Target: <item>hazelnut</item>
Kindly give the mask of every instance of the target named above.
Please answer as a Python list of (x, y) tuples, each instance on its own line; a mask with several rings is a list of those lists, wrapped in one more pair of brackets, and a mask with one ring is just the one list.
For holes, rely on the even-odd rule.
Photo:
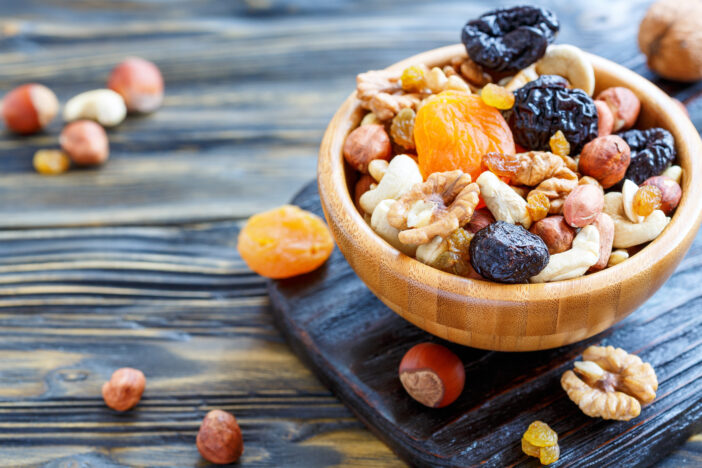
[(630, 162), (630, 149), (627, 143), (620, 137), (616, 135), (608, 135), (593, 139), (584, 146), (581, 153), (578, 164), (579, 171), (583, 174), (595, 178), (606, 189), (611, 187), (623, 179)]
[(650, 7), (640, 25), (638, 38), (639, 48), (647, 57), (648, 66), (654, 71), (665, 78), (673, 80), (690, 82), (702, 79), (702, 4), (697, 0), (662, 0), (655, 3)]
[(463, 364), (459, 358), (447, 348), (441, 345), (433, 343), (421, 343), (413, 347), (404, 355), (399, 368), (399, 378), (404, 388), (411, 397), (423, 405), (434, 408), (440, 408), (448, 405), (455, 401), (463, 390), (465, 379), (465, 372)]
[(592, 223), (602, 211), (604, 206), (604, 195), (602, 190), (593, 185), (586, 184), (577, 186), (566, 198), (563, 207), (563, 215), (566, 221), (570, 226), (578, 228), (586, 226)]
[(162, 76), (157, 66), (151, 62), (137, 57), (131, 57), (118, 64), (112, 71), (109, 77), (107, 87), (120, 94), (126, 103), (127, 109), (131, 112), (146, 113), (153, 112), (161, 106), (164, 94), (164, 84)]
[(49, 88), (39, 84), (26, 84), (11, 90), (2, 100), (2, 114), (7, 126), (11, 131), (22, 134), (29, 134), (37, 132), (51, 122), (58, 112), (59, 104), (57, 97)]
[(663, 175), (652, 177), (643, 182), (641, 186), (649, 185), (653, 185), (657, 187), (661, 190), (662, 195), (660, 208), (666, 215), (670, 215), (674, 211), (678, 204), (682, 195), (682, 191), (680, 186), (676, 181), (669, 177)]
[(344, 157), (351, 167), (363, 173), (367, 173), (368, 169), (368, 164), (375, 159), (380, 159), (389, 160), (392, 155), (392, 147), (389, 136), (382, 125), (376, 124), (369, 124), (357, 128), (348, 135), (343, 148)]
[(575, 229), (567, 224), (563, 216), (549, 216), (534, 223), (529, 231), (540, 237), (546, 245), (551, 255), (564, 252), (568, 250), (572, 247), (573, 240), (575, 236)]
[(203, 458), (212, 463), (219, 464), (227, 464), (232, 463), (239, 459), (243, 452), (244, 448), (241, 430), (234, 416), (227, 412), (217, 409), (209, 412), (204, 418), (197, 435), (196, 442), (197, 448)]
[(630, 90), (624, 87), (611, 87), (603, 91), (597, 96), (597, 100), (605, 102), (610, 109), (614, 119), (613, 132), (629, 129), (635, 124), (639, 114), (641, 105), (638, 97)]
[(612, 250), (614, 237), (615, 228), (613, 219), (607, 213), (600, 213), (592, 224), (599, 232), (600, 245), (599, 256), (597, 263), (590, 267), (589, 272), (599, 271), (605, 268), (608, 264)]
[(613, 132), (614, 122), (614, 117), (608, 105), (603, 101), (599, 100), (595, 100), (594, 103), (597, 110), (598, 116), (598, 136), (604, 136), (609, 135)]
[(146, 382), (144, 374), (139, 370), (132, 368), (122, 368), (115, 371), (112, 375), (110, 380), (103, 385), (102, 390), (102, 396), (107, 406), (118, 411), (126, 411), (136, 406), (139, 402), (144, 391)]
[(98, 124), (92, 121), (86, 120), (69, 123), (63, 130), (60, 135), (60, 143), (63, 150), (69, 155), (73, 162), (80, 165), (95, 165), (103, 163), (108, 159), (109, 153), (109, 145), (107, 135), (104, 129)]
[(466, 230), (472, 233), (475, 233), (496, 221), (494, 217), (490, 211), (485, 208), (475, 210), (469, 222), (465, 227)]
[(64, 152), (59, 150), (43, 149), (36, 152), (33, 159), (33, 166), (37, 172), (43, 175), (57, 175), (66, 172), (70, 166), (70, 157)]

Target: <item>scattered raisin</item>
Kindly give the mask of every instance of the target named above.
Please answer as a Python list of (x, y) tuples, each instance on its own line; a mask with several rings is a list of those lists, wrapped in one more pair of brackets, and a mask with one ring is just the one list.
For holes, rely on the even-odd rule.
[(531, 191), (527, 197), (527, 209), (532, 220), (534, 222), (538, 221), (544, 218), (548, 215), (550, 208), (550, 200), (543, 192), (535, 191)]
[(497, 221), (478, 231), (473, 238), (470, 245), (470, 260), (473, 267), (480, 275), (490, 280), (503, 283), (525, 283), (531, 277), (537, 274), (546, 267), (549, 259), (548, 249), (541, 238), (531, 233), (522, 227), (501, 221)]
[(644, 185), (637, 190), (634, 196), (633, 203), (633, 209), (635, 213), (640, 216), (648, 216), (661, 206), (662, 198), (662, 192), (660, 188), (654, 185)]
[(416, 116), (415, 111), (410, 108), (405, 108), (398, 113), (393, 119), (391, 125), (390, 134), (394, 142), (406, 149), (415, 149), (414, 134), (414, 127)]
[(639, 185), (650, 177), (660, 175), (675, 160), (676, 156), (674, 137), (666, 130), (662, 128), (652, 128), (645, 130), (631, 129), (618, 135), (628, 144), (631, 150), (631, 159), (624, 179), (629, 179)]
[(515, 103), (512, 109), (508, 110), (505, 116), (513, 133), (515, 142), (528, 150), (538, 150), (549, 151), (551, 138), (559, 129), (571, 146), (571, 154), (579, 154), (583, 146), (598, 135), (598, 114), (593, 100), (581, 89), (567, 89), (567, 82), (564, 78), (553, 75), (544, 75), (515, 91)]
[(492, 83), (488, 83), (483, 88), (480, 94), (481, 98), (485, 104), (503, 110), (511, 109), (514, 104), (515, 100), (514, 94), (505, 88), (501, 86)]
[(535, 62), (543, 56), (549, 43), (553, 42), (559, 29), (559, 23), (555, 14), (547, 9), (530, 6), (516, 6), (518, 7), (496, 9), (482, 15), (477, 19), (468, 22), (463, 28), (461, 38), (469, 57), (475, 62), (489, 70), (504, 72), (515, 72), (525, 68)]
[(549, 144), (551, 152), (562, 157), (570, 155), (570, 144), (561, 130), (559, 130), (549, 139)]

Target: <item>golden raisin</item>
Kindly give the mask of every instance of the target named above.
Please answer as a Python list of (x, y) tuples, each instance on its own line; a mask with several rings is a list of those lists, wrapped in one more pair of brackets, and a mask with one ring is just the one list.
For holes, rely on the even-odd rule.
[(558, 434), (545, 423), (537, 420), (530, 424), (530, 425), (522, 437), (531, 444), (537, 447), (550, 447), (558, 443)]
[(527, 209), (533, 222), (539, 221), (548, 215), (550, 208), (550, 199), (542, 192), (532, 191), (527, 197)]
[(534, 457), (540, 457), (540, 450), (542, 449), (531, 444), (523, 438), (521, 440), (522, 450), (525, 454)]
[(648, 216), (661, 206), (662, 198), (662, 191), (657, 186), (651, 185), (645, 185), (638, 189), (634, 196), (633, 203), (633, 209), (636, 214), (640, 216)]
[(401, 75), (401, 84), (404, 91), (413, 92), (422, 92), (426, 87), (426, 81), (427, 67), (423, 65), (413, 65), (406, 68)]
[(519, 160), (515, 155), (492, 152), (483, 156), (482, 161), (484, 167), (498, 176), (503, 177), (511, 177), (516, 173), (520, 166)]
[(571, 151), (570, 145), (562, 131), (558, 130), (549, 140), (549, 145), (552, 153), (561, 156), (569, 156)]
[(414, 127), (416, 115), (415, 111), (410, 108), (405, 108), (398, 113), (393, 119), (391, 125), (390, 134), (394, 142), (406, 149), (415, 149), (414, 134)]
[(33, 165), (37, 172), (43, 175), (57, 175), (66, 172), (70, 166), (70, 158), (65, 152), (58, 150), (52, 150), (44, 149), (36, 152), (33, 159)]
[(539, 460), (542, 465), (547, 465), (555, 462), (559, 459), (560, 451), (558, 444), (548, 447), (544, 447), (539, 449), (540, 453)]
[(469, 251), (470, 243), (474, 234), (460, 227), (452, 233), (446, 238), (447, 244), (447, 250), (439, 255), (434, 265), (437, 268), (447, 272), (462, 276), (467, 276), (471, 274), (470, 257)]
[(501, 110), (505, 110), (510, 109), (514, 106), (515, 100), (514, 94), (503, 87), (492, 83), (488, 83), (483, 88), (480, 94), (482, 100), (486, 104)]

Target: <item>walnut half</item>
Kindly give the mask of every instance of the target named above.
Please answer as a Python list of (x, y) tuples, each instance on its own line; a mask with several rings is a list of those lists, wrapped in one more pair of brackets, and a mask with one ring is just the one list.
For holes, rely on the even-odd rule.
[(400, 230), (399, 239), (402, 243), (409, 245), (422, 245), (427, 243), (437, 236), (444, 238), (470, 221), (479, 199), (479, 189), (477, 184), (471, 182), (471, 176), (459, 170), (431, 174), (424, 183), (414, 185), (412, 189), (399, 198), (391, 208), (388, 214), (388, 222), (395, 228)]
[(561, 384), (571, 400), (588, 416), (627, 421), (639, 415), (642, 407), (655, 399), (658, 383), (655, 371), (649, 363), (644, 363), (638, 356), (629, 354), (621, 348), (594, 346), (590, 346), (583, 354), (583, 361), (575, 363), (575, 371), (567, 370), (561, 378)]

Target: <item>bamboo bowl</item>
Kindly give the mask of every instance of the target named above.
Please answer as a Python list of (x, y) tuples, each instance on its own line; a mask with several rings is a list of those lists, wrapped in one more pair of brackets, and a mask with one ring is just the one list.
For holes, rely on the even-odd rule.
[[(643, 303), (668, 279), (691, 245), (702, 220), (702, 142), (698, 133), (686, 115), (663, 91), (636, 73), (605, 59), (590, 55), (596, 73), (597, 91), (613, 86), (626, 86), (638, 95), (643, 105), (638, 124), (642, 128), (660, 126), (669, 130), (675, 137), (679, 164), (685, 169), (682, 182), (683, 196), (671, 222), (659, 237), (625, 262), (611, 268), (576, 279), (544, 284), (508, 285), (464, 278), (437, 270), (399, 252), (375, 234), (355, 208), (349, 190), (356, 176), (345, 164), (342, 153), (344, 139), (358, 124), (364, 113), (354, 93), (341, 106), (328, 126), (321, 145), (318, 166), (318, 180), (321, 203), (336, 242), (353, 269), (375, 295), (391, 309), (415, 325), (443, 339), (476, 348), (504, 351), (526, 351), (553, 348), (582, 340), (603, 331), (623, 319)], [(391, 69), (404, 69), (408, 64), (421, 62), (431, 67), (447, 63), (450, 58), (466, 52), (461, 44), (428, 51), (393, 65)]]

